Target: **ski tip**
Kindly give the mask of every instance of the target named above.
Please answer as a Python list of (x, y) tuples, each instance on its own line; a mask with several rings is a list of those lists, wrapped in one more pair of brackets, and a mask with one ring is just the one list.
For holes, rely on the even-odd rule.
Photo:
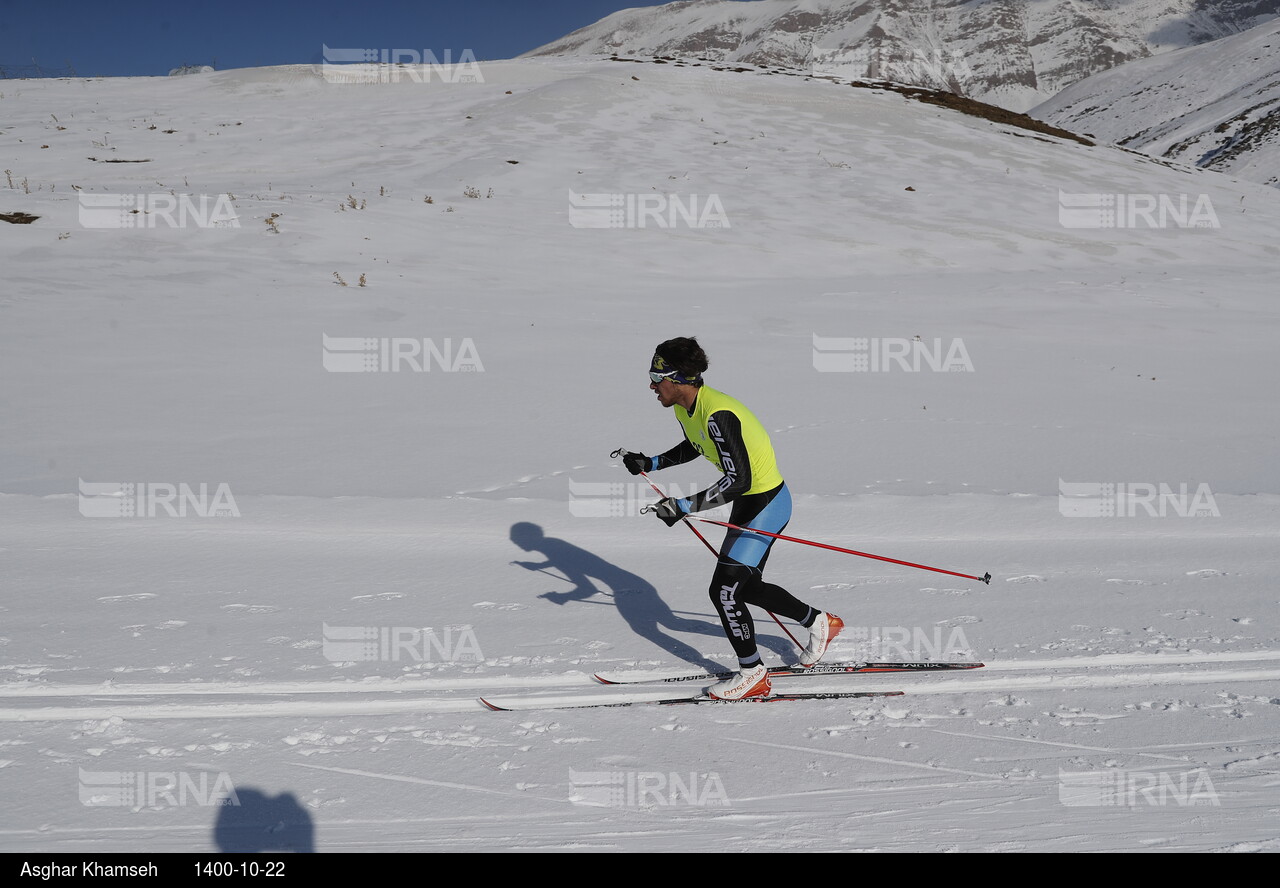
[(598, 674), (593, 674), (592, 678), (597, 682), (604, 685), (614, 685), (618, 683), (605, 678)]
[(484, 698), (478, 698), (480, 703), (488, 709), (492, 711), (510, 711), (502, 707), (498, 706), (490, 702)]

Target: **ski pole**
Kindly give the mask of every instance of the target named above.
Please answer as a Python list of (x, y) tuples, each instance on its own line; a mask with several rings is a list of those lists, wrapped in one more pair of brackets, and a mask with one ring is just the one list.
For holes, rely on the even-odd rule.
[[(775, 614), (766, 610), (769, 615), (783, 631), (797, 646), (802, 652), (804, 648)], [(694, 526), (685, 521), (685, 523), (714, 555), (718, 556), (718, 552)], [(660, 496), (665, 498), (666, 494), (653, 482), (645, 472), (640, 472), (640, 474), (655, 492)], [(685, 515), (686, 519), (693, 516)], [(621, 452), (621, 449), (614, 454)]]
[[(542, 567), (526, 567), (528, 569), (544, 573), (556, 579), (564, 582), (573, 583), (574, 581), (564, 576), (552, 572)], [(508, 562), (514, 565), (520, 563), (515, 561)]]
[(989, 585), (992, 575), (988, 572), (981, 577), (863, 552), (827, 544), (752, 528), (741, 527), (729, 523), (687, 514), (686, 518), (751, 533), (759, 534), (782, 540), (794, 542), (863, 557), (980, 581)]
[[(717, 551), (694, 525), (685, 523), (689, 528), (703, 543), (712, 554), (718, 556)], [(641, 476), (644, 477), (654, 491), (661, 497), (666, 497), (665, 493), (653, 483), (645, 473), (641, 472)]]

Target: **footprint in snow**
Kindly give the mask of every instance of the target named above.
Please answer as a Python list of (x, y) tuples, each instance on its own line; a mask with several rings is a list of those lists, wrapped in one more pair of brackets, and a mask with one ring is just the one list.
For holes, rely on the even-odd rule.
[(1043, 582), (1047, 581), (1044, 577), (1039, 575), (1030, 574), (1028, 575), (1024, 575), (1006, 578), (1005, 582), (1014, 583), (1020, 583)]
[(155, 598), (157, 596), (153, 593), (133, 593), (133, 594), (114, 596), (104, 596), (97, 599), (100, 602), (110, 604), (141, 601)]
[(1185, 575), (1192, 577), (1197, 577), (1201, 578), (1215, 576), (1225, 576), (1228, 574), (1224, 571), (1213, 569), (1200, 569), (1202, 570), (1188, 571)]

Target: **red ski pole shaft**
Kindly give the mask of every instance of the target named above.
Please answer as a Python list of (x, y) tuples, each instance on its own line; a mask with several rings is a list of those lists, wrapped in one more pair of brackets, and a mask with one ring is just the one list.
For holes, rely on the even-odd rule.
[(794, 542), (844, 553), (906, 566), (980, 581), (989, 585), (991, 577), (989, 572), (982, 576), (976, 576), (858, 551), (823, 543), (752, 528), (741, 527), (728, 523), (692, 515), (687, 516), (687, 518), (746, 532), (759, 534), (782, 540)]
[[(699, 538), (712, 554), (718, 556), (718, 552), (695, 526), (686, 522), (686, 526)], [(665, 497), (665, 493), (653, 483), (645, 473), (641, 472), (641, 476), (648, 482), (651, 488), (660, 496)]]
[[(769, 611), (766, 611), (790, 639), (803, 651), (804, 648), (776, 615)], [(714, 555), (718, 555), (717, 551), (694, 525), (685, 520), (685, 523)], [(646, 472), (639, 473), (658, 495), (665, 497), (666, 495), (649, 477)], [(685, 516), (686, 519), (693, 516)]]

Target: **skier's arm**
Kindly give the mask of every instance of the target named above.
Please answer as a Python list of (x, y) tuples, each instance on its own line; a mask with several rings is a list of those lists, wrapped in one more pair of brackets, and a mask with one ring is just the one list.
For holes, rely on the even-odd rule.
[(749, 457), (741, 432), (741, 425), (737, 416), (729, 411), (718, 411), (709, 418), (708, 427), (718, 451), (719, 461), (724, 474), (718, 482), (707, 489), (680, 502), (688, 512), (698, 512), (725, 504), (746, 493), (753, 486)]
[(664, 453), (652, 458), (652, 470), (654, 471), (689, 462), (699, 457), (699, 453), (692, 443), (686, 438), (677, 445)]

